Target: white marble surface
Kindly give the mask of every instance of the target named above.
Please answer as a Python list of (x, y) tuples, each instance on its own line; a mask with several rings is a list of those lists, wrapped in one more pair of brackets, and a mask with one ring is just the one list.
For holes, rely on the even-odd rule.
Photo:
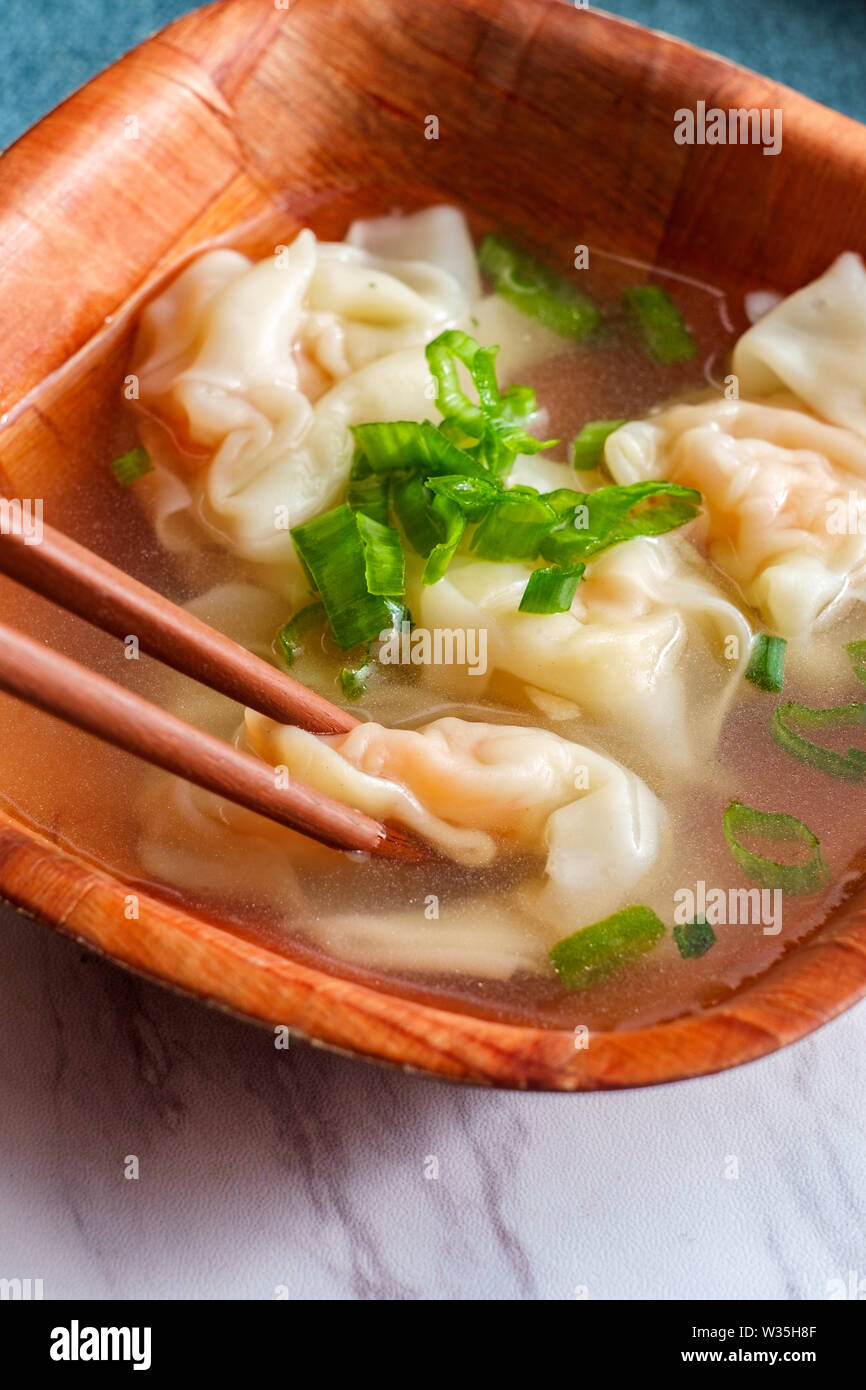
[[(582, 1285), (590, 1298), (826, 1297), (828, 1280), (866, 1275), (866, 1160), (863, 1137), (866, 1088), (866, 1006), (771, 1059), (718, 1077), (642, 1092), (571, 1096), (496, 1093), (410, 1078), (299, 1046), (277, 1053), (271, 1035), (130, 977), (44, 929), (0, 908), (0, 1277), (43, 1278), (45, 1298), (273, 1298), (281, 1285), (292, 1299), (571, 1299)], [(124, 1179), (124, 1159), (134, 1153), (141, 1163), (138, 1181)], [(427, 1156), (438, 1158), (439, 1179), (424, 1179)], [(725, 1177), (734, 1157), (740, 1177)]]

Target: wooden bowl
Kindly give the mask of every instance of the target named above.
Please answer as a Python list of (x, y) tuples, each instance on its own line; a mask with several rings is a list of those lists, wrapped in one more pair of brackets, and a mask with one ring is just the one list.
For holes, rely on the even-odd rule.
[[(213, 238), (256, 240), (270, 225), (290, 229), (311, 221), (324, 234), (341, 235), (350, 215), (453, 199), (474, 210), (478, 226), (507, 225), (562, 260), (576, 243), (586, 243), (735, 287), (792, 290), (817, 274), (845, 247), (866, 252), (866, 131), (855, 123), (716, 57), (620, 21), (551, 0), (448, 0), (427, 7), (412, 0), (275, 0), (226, 0), (183, 18), (127, 56), (52, 113), (3, 156), (0, 225), (0, 386), (2, 487), (11, 496), (44, 498), (47, 519), (148, 578), (147, 534), (131, 500), (121, 525), (104, 507), (112, 483), (93, 445), (116, 417), (135, 307), (193, 250)], [(124, 811), (123, 786), (102, 773), (98, 743), (65, 730), (61, 749), (52, 720), (4, 698), (0, 711), (0, 892), (9, 902), (139, 972), (245, 1015), (354, 1054), (465, 1081), (568, 1090), (641, 1085), (708, 1073), (761, 1056), (812, 1031), (866, 992), (866, 896), (856, 896), (815, 934), (726, 1001), (695, 1016), (632, 1031), (598, 1033), (579, 1051), (570, 1032), (503, 1025), (326, 973), (225, 921), (211, 922), (152, 893), (141, 893), (139, 919), (127, 920), (129, 884), (74, 848), (76, 806), (107, 834)], [(684, 146), (673, 142), (674, 112), (701, 101), (711, 106), (783, 109), (783, 151), (774, 158), (750, 146)], [(107, 645), (90, 631), (4, 581), (0, 606), (21, 625), (106, 667)], [(430, 115), (439, 118), (439, 140), (424, 138)]]

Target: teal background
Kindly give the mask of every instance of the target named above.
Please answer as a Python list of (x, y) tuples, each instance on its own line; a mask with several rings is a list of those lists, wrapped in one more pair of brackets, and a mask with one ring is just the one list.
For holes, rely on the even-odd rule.
[[(665, 31), (718, 52), (785, 83), (862, 121), (866, 121), (866, 3), (862, 0), (608, 0), (601, 8)], [(2, 48), (0, 52), (0, 148), (7, 145), (65, 96), (144, 37), (194, 6), (181, 0), (19, 0), (2, 0)]]

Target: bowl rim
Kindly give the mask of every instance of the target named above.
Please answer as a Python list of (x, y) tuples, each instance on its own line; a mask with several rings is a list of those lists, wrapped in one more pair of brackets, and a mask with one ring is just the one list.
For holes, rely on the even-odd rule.
[[(157, 897), (60, 844), (9, 809), (0, 807), (0, 901), (102, 954), (130, 971), (262, 1026), (284, 1026), (297, 1037), (345, 1055), (443, 1079), (508, 1088), (565, 1091), (624, 1089), (704, 1076), (760, 1058), (801, 1039), (866, 996), (866, 888), (857, 890), (824, 924), (727, 999), (704, 1010), (642, 1028), (592, 1032), (583, 1047), (572, 1030), (503, 1023), (385, 991), (302, 962)], [(746, 80), (767, 81), (750, 70), (681, 39), (593, 9), (593, 21), (650, 36), (654, 43), (689, 51)], [(244, 5), (242, 0), (221, 0), (180, 17), (151, 37), (159, 38), (206, 14)], [(774, 83), (785, 98), (822, 111), (850, 130), (856, 123)], [(134, 931), (124, 930), (124, 905), (132, 891), (139, 901)], [(120, 58), (61, 104), (71, 106), (92, 83), (125, 60)], [(27, 141), (51, 112), (14, 143)]]
[[(812, 934), (730, 999), (699, 1012), (641, 1028), (591, 1032), (585, 1047), (577, 1043), (575, 1031), (502, 1023), (386, 992), (306, 964), (151, 895), (96, 864), (87, 863), (0, 808), (0, 898), (21, 913), (71, 937), (132, 972), (261, 1026), (285, 1026), (292, 1035), (341, 1054), (451, 1080), (516, 1089), (571, 1091), (626, 1089), (695, 1078), (753, 1061), (801, 1039), (866, 995), (866, 904), (854, 896), (833, 916), (831, 935)], [(131, 891), (139, 902), (135, 935), (119, 927)]]

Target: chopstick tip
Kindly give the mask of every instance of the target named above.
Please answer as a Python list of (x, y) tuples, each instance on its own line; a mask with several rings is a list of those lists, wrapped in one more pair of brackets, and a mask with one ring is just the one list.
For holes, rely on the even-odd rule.
[(431, 847), (400, 829), (386, 825), (383, 834), (372, 851), (375, 857), (394, 859), (404, 863), (421, 865), (433, 863), (439, 856)]

